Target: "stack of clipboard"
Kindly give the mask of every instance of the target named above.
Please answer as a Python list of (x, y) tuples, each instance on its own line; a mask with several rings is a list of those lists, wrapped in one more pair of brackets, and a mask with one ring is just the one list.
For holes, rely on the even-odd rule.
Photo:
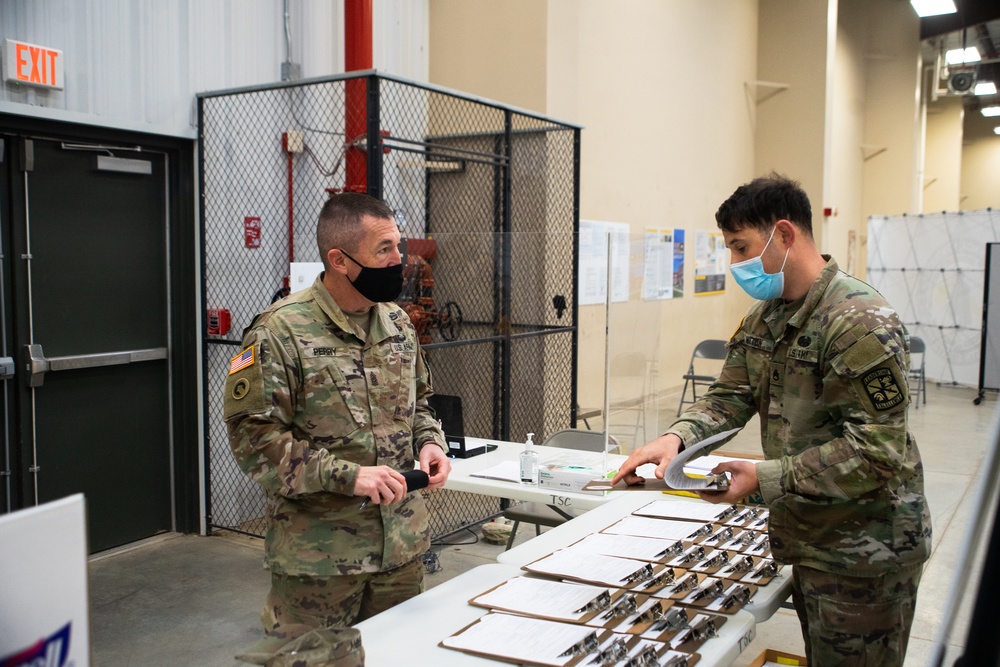
[(534, 576), (517, 576), (471, 599), (470, 604), (490, 609), (489, 613), (441, 642), (442, 646), (491, 658), (531, 665), (614, 667), (691, 667), (701, 659), (697, 649), (714, 637), (728, 615), (739, 611), (752, 599), (759, 585), (765, 585), (779, 573), (767, 542), (767, 510), (763, 508), (657, 500), (569, 546), (522, 566)]

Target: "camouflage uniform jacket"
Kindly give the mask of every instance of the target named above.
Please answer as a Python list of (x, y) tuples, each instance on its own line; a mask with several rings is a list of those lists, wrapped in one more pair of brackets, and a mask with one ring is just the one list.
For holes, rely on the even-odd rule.
[(929, 556), (930, 519), (924, 496), (923, 468), (915, 440), (907, 430), (909, 338), (896, 313), (872, 287), (840, 271), (835, 261), (827, 257), (827, 264), (804, 298), (790, 304), (778, 299), (755, 303), (728, 344), (729, 352), (718, 382), (668, 430), (693, 443), (716, 433), (743, 425), (758, 413), (765, 461), (756, 466), (762, 496), (770, 511), (769, 525), (772, 553), (782, 562), (799, 564), (825, 571), (863, 577), (876, 576), (907, 564), (923, 562)]
[(430, 440), (447, 452), (443, 435), (426, 401), (433, 391), (413, 325), (403, 310), (394, 304), (376, 304), (368, 337), (343, 313), (319, 278), (311, 287), (277, 302), (257, 317), (243, 337), (244, 351), (232, 361), (226, 384), (224, 412), (233, 453), (241, 469), (266, 490), (266, 560), (273, 573), (324, 577), (390, 570), (410, 562), (429, 548), (429, 515), (421, 493), (409, 493), (400, 504), (360, 507), (364, 498), (352, 496), (359, 466), (387, 465), (399, 471), (411, 470), (422, 445)]

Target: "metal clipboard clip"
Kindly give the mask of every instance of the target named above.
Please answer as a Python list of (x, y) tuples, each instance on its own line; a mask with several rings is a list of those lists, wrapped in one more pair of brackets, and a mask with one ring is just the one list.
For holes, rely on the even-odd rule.
[(658, 658), (655, 644), (650, 644), (645, 647), (637, 654), (624, 663), (624, 667), (658, 667)]
[(632, 583), (650, 578), (653, 573), (652, 565), (648, 563), (620, 580), (626, 585)]
[(671, 568), (667, 568), (655, 577), (651, 578), (643, 584), (642, 588), (647, 589), (656, 586), (664, 586), (672, 584), (675, 580), (675, 576), (674, 572)]
[(718, 521), (723, 521), (735, 515), (740, 511), (736, 505), (731, 505), (724, 510), (716, 517)]
[(656, 555), (657, 558), (675, 555), (679, 554), (683, 552), (684, 546), (682, 541), (678, 540), (672, 545), (663, 550)]
[(710, 474), (705, 476), (706, 489), (713, 491), (724, 491), (729, 489), (730, 485), (730, 481), (727, 473), (721, 473), (717, 474)]
[(733, 573), (744, 573), (750, 571), (754, 566), (753, 558), (749, 556), (742, 556), (730, 564), (728, 570)]
[(661, 667), (680, 667), (688, 665), (688, 658), (682, 654), (678, 653), (669, 658), (667, 662), (662, 663)]
[(707, 568), (720, 567), (728, 562), (728, 554), (724, 551), (720, 551), (715, 555), (701, 562), (698, 567), (703, 569)]
[(722, 542), (731, 540), (733, 538), (734, 534), (733, 528), (726, 526), (721, 529), (711, 537), (710, 541), (717, 542)]
[(730, 588), (730, 589), (721, 602), (721, 607), (727, 609), (735, 604), (742, 606), (747, 605), (751, 596), (751, 590), (746, 586), (741, 584), (737, 584)]
[(681, 555), (674, 560), (679, 564), (686, 563), (702, 559), (706, 554), (704, 547), (698, 545), (694, 545)]
[(721, 596), (725, 590), (725, 587), (722, 581), (716, 579), (705, 585), (704, 585), (690, 597), (689, 602), (692, 602), (707, 598), (715, 598)]
[(610, 645), (598, 652), (595, 656), (588, 664), (596, 663), (602, 666), (611, 665), (625, 658), (629, 652), (624, 638), (619, 637), (614, 639)]
[(686, 609), (682, 607), (672, 607), (663, 618), (659, 620), (652, 626), (651, 630), (658, 632), (669, 630), (677, 630), (687, 625), (689, 620)]
[(757, 544), (750, 549), (750, 551), (763, 551), (769, 547), (769, 538), (766, 534)]
[(778, 568), (777, 562), (773, 560), (768, 560), (763, 562), (754, 574), (755, 578), (776, 577), (780, 576)]
[(699, 528), (688, 536), (689, 539), (694, 539), (699, 537), (703, 537), (711, 535), (713, 531), (713, 527), (712, 524), (704, 524)]
[(702, 616), (700, 620), (696, 618), (694, 623), (692, 623), (691, 628), (695, 639), (704, 640), (718, 636), (717, 630), (714, 619), (708, 616)]
[(634, 619), (631, 624), (635, 625), (643, 623), (654, 623), (664, 618), (665, 612), (659, 600), (654, 603), (654, 604), (645, 610)]
[(584, 655), (594, 652), (598, 648), (599, 644), (598, 638), (596, 632), (591, 632), (581, 640), (571, 646), (558, 656), (562, 657)]
[(635, 613), (637, 608), (635, 595), (630, 593), (625, 593), (615, 605), (602, 615), (602, 619), (610, 619), (622, 616), (628, 616)]
[(680, 592), (694, 590), (698, 585), (698, 577), (693, 573), (689, 573), (674, 583), (672, 592)]
[(608, 607), (611, 602), (611, 596), (609, 591), (605, 590), (583, 606), (573, 612), (580, 614), (592, 611), (599, 611)]

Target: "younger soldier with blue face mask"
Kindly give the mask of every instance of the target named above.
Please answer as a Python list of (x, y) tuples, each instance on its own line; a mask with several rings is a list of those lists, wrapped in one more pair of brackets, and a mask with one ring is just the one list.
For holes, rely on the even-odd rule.
[(729, 353), (718, 381), (660, 437), (630, 455), (613, 481), (643, 482), (634, 469), (645, 463), (657, 464), (655, 475), (662, 478), (667, 465), (685, 445), (745, 424), (755, 414), (759, 414), (764, 462), (723, 462), (712, 472), (732, 475), (729, 491), (700, 494), (708, 501), (732, 503), (759, 491), (769, 509), (769, 533), (773, 556), (780, 562), (794, 565), (793, 600), (800, 619), (809, 665), (903, 665), (922, 566), (929, 555), (931, 526), (924, 494), (923, 469), (916, 442), (907, 429), (909, 338), (895, 311), (871, 286), (842, 272), (832, 258), (820, 254), (812, 237), (810, 204), (804, 191), (794, 181), (775, 175), (742, 185), (719, 209), (715, 216), (731, 254), (733, 278), (757, 300), (729, 342)]

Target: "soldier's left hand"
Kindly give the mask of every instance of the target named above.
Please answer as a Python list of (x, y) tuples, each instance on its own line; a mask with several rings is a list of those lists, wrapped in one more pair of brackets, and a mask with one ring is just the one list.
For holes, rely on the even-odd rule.
[(719, 464), (712, 470), (712, 474), (720, 474), (727, 471), (730, 475), (730, 485), (727, 491), (696, 491), (702, 499), (712, 503), (734, 503), (747, 497), (759, 489), (759, 483), (756, 470), (756, 464), (748, 461), (726, 461)]
[(436, 443), (429, 442), (421, 448), (419, 456), (420, 469), (427, 473), (429, 477), (428, 488), (433, 489), (443, 487), (447, 479), (451, 469), (450, 460), (441, 448)]

